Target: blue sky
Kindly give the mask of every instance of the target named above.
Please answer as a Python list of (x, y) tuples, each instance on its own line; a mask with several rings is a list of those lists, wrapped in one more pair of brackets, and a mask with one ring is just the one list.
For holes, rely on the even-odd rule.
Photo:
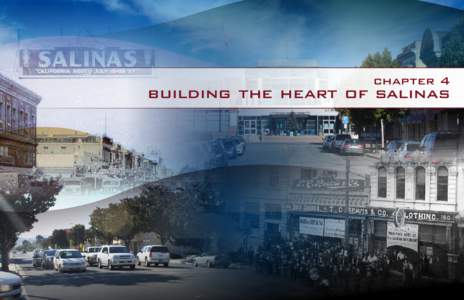
[[(142, 27), (186, 16), (195, 13), (230, 3), (237, 2), (237, 0), (0, 0), (0, 43), (16, 39), (19, 28), (22, 38), (27, 38), (41, 36), (70, 35), (96, 35)], [(464, 0), (432, 0), (431, 2), (464, 9)]]
[(19, 28), (23, 38), (41, 36), (70, 35), (97, 35), (146, 26), (175, 19), (208, 9), (234, 2), (236, 0), (0, 0), (0, 43), (16, 38), (16, 34)]
[(464, 9), (464, 1), (462, 0), (433, 0), (429, 1), (425, 1), (427, 2), (439, 4), (443, 5), (457, 8), (462, 9)]

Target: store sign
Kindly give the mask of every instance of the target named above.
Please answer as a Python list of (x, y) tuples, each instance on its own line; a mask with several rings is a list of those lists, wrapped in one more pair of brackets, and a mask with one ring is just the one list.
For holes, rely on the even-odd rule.
[(305, 234), (319, 236), (324, 236), (324, 219), (320, 218), (300, 217), (299, 220), (299, 230), (301, 234)]
[(401, 226), (397, 226), (394, 222), (387, 222), (387, 248), (393, 246), (400, 246), (411, 249), (417, 252), (418, 250), (418, 235), (419, 225), (415, 224), (406, 224)]
[(345, 238), (345, 220), (335, 219), (314, 218), (308, 217), (299, 217), (299, 223), (300, 233), (305, 234), (317, 236), (329, 237), (340, 238)]
[[(317, 202), (322, 202), (326, 201), (326, 197), (304, 197), (300, 194), (291, 194), (286, 208), (290, 211), (297, 212), (308, 212), (332, 214), (346, 214), (355, 216), (368, 217), (394, 222), (398, 225), (406, 223), (428, 223), (432, 224), (441, 223), (452, 223), (455, 221), (456, 213), (429, 211), (422, 211), (405, 209), (366, 207), (359, 207), (351, 206), (347, 208), (343, 206), (318, 205)], [(352, 200), (353, 196), (349, 198)]]
[(77, 76), (102, 75), (147, 75), (155, 65), (155, 55), (154, 50), (146, 49), (138, 49), (115, 47), (102, 48), (90, 47), (52, 47), (43, 49), (21, 49), (19, 57), (23, 76), (56, 76), (60, 75)]
[(324, 234), (325, 237), (345, 238), (345, 220), (341, 219), (325, 219)]

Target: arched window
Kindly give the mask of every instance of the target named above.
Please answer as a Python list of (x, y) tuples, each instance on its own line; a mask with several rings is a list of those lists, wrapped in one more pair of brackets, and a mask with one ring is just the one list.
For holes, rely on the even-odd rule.
[(378, 197), (386, 198), (387, 194), (387, 173), (385, 168), (384, 167), (380, 167), (378, 170)]
[(425, 200), (425, 176), (426, 172), (424, 167), (417, 167), (415, 171), (415, 199), (418, 200)]
[(437, 200), (440, 201), (447, 201), (448, 199), (448, 171), (446, 167), (439, 167), (437, 173)]
[(396, 168), (396, 198), (399, 199), (404, 199), (405, 197), (405, 170), (403, 167), (400, 167)]

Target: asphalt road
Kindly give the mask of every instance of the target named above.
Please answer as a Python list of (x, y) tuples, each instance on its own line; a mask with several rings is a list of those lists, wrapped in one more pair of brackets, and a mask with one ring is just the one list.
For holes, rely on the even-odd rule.
[(351, 171), (353, 175), (364, 176), (368, 174), (371, 168), (373, 168), (378, 160), (367, 155), (358, 156), (352, 155), (346, 156), (335, 153), (322, 151), (322, 144), (298, 143), (249, 143), (246, 147), (246, 151), (244, 155), (234, 160), (231, 160), (229, 164), (232, 166), (253, 165), (270, 165), (301, 166), (345, 172), (346, 168), (346, 160), (349, 159), (351, 164)]
[(62, 299), (66, 300), (117, 299), (131, 299), (135, 298), (148, 299), (255, 299), (306, 298), (310, 295), (316, 295), (315, 291), (304, 285), (280, 278), (276, 278), (259, 274), (247, 268), (232, 267), (228, 269), (218, 269), (196, 268), (190, 265), (180, 264), (174, 264), (168, 268), (158, 267), (137, 267), (135, 271), (125, 270), (110, 270), (91, 267), (84, 273), (66, 273), (62, 274), (52, 270), (44, 270), (32, 268), (30, 259), (15, 258), (12, 262), (18, 265), (24, 280), (24, 289), (25, 299), (36, 300), (53, 300)]

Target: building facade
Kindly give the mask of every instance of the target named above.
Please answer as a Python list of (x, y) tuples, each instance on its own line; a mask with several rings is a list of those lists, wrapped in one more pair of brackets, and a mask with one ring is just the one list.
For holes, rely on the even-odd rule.
[(64, 184), (63, 191), (71, 193), (82, 193), (99, 191), (107, 193), (112, 193), (125, 190), (131, 187), (157, 180), (157, 163), (147, 158), (142, 154), (127, 149), (106, 136), (97, 136), (84, 132), (70, 129), (42, 127), (37, 129), (37, 167), (46, 177), (60, 177)]
[(462, 249), (462, 230), (458, 221), (460, 208), (462, 209), (462, 199), (459, 194), (460, 177), (459, 164), (455, 160), (439, 162), (413, 162), (403, 163), (399, 162), (385, 163), (379, 163), (371, 175), (371, 184), (370, 207), (374, 209), (382, 209), (387, 212), (386, 216), (374, 216), (369, 220), (371, 229), (370, 236), (374, 249), (388, 248), (394, 246), (409, 250), (411, 259), (426, 259), (430, 262), (431, 274), (446, 277), (454, 277), (456, 272), (456, 258)]
[(333, 110), (312, 110), (292, 112), (275, 111), (263, 112), (253, 110), (251, 111), (240, 111), (238, 117), (238, 134), (242, 136), (277, 135), (311, 135), (315, 136), (336, 134), (336, 130), (335, 125), (336, 125), (338, 113)]
[(36, 166), (36, 137), (37, 107), (41, 100), (40, 96), (11, 80), (5, 77), (0, 75), (0, 175), (3, 183), (7, 181), (17, 185), (18, 175), (27, 175)]

